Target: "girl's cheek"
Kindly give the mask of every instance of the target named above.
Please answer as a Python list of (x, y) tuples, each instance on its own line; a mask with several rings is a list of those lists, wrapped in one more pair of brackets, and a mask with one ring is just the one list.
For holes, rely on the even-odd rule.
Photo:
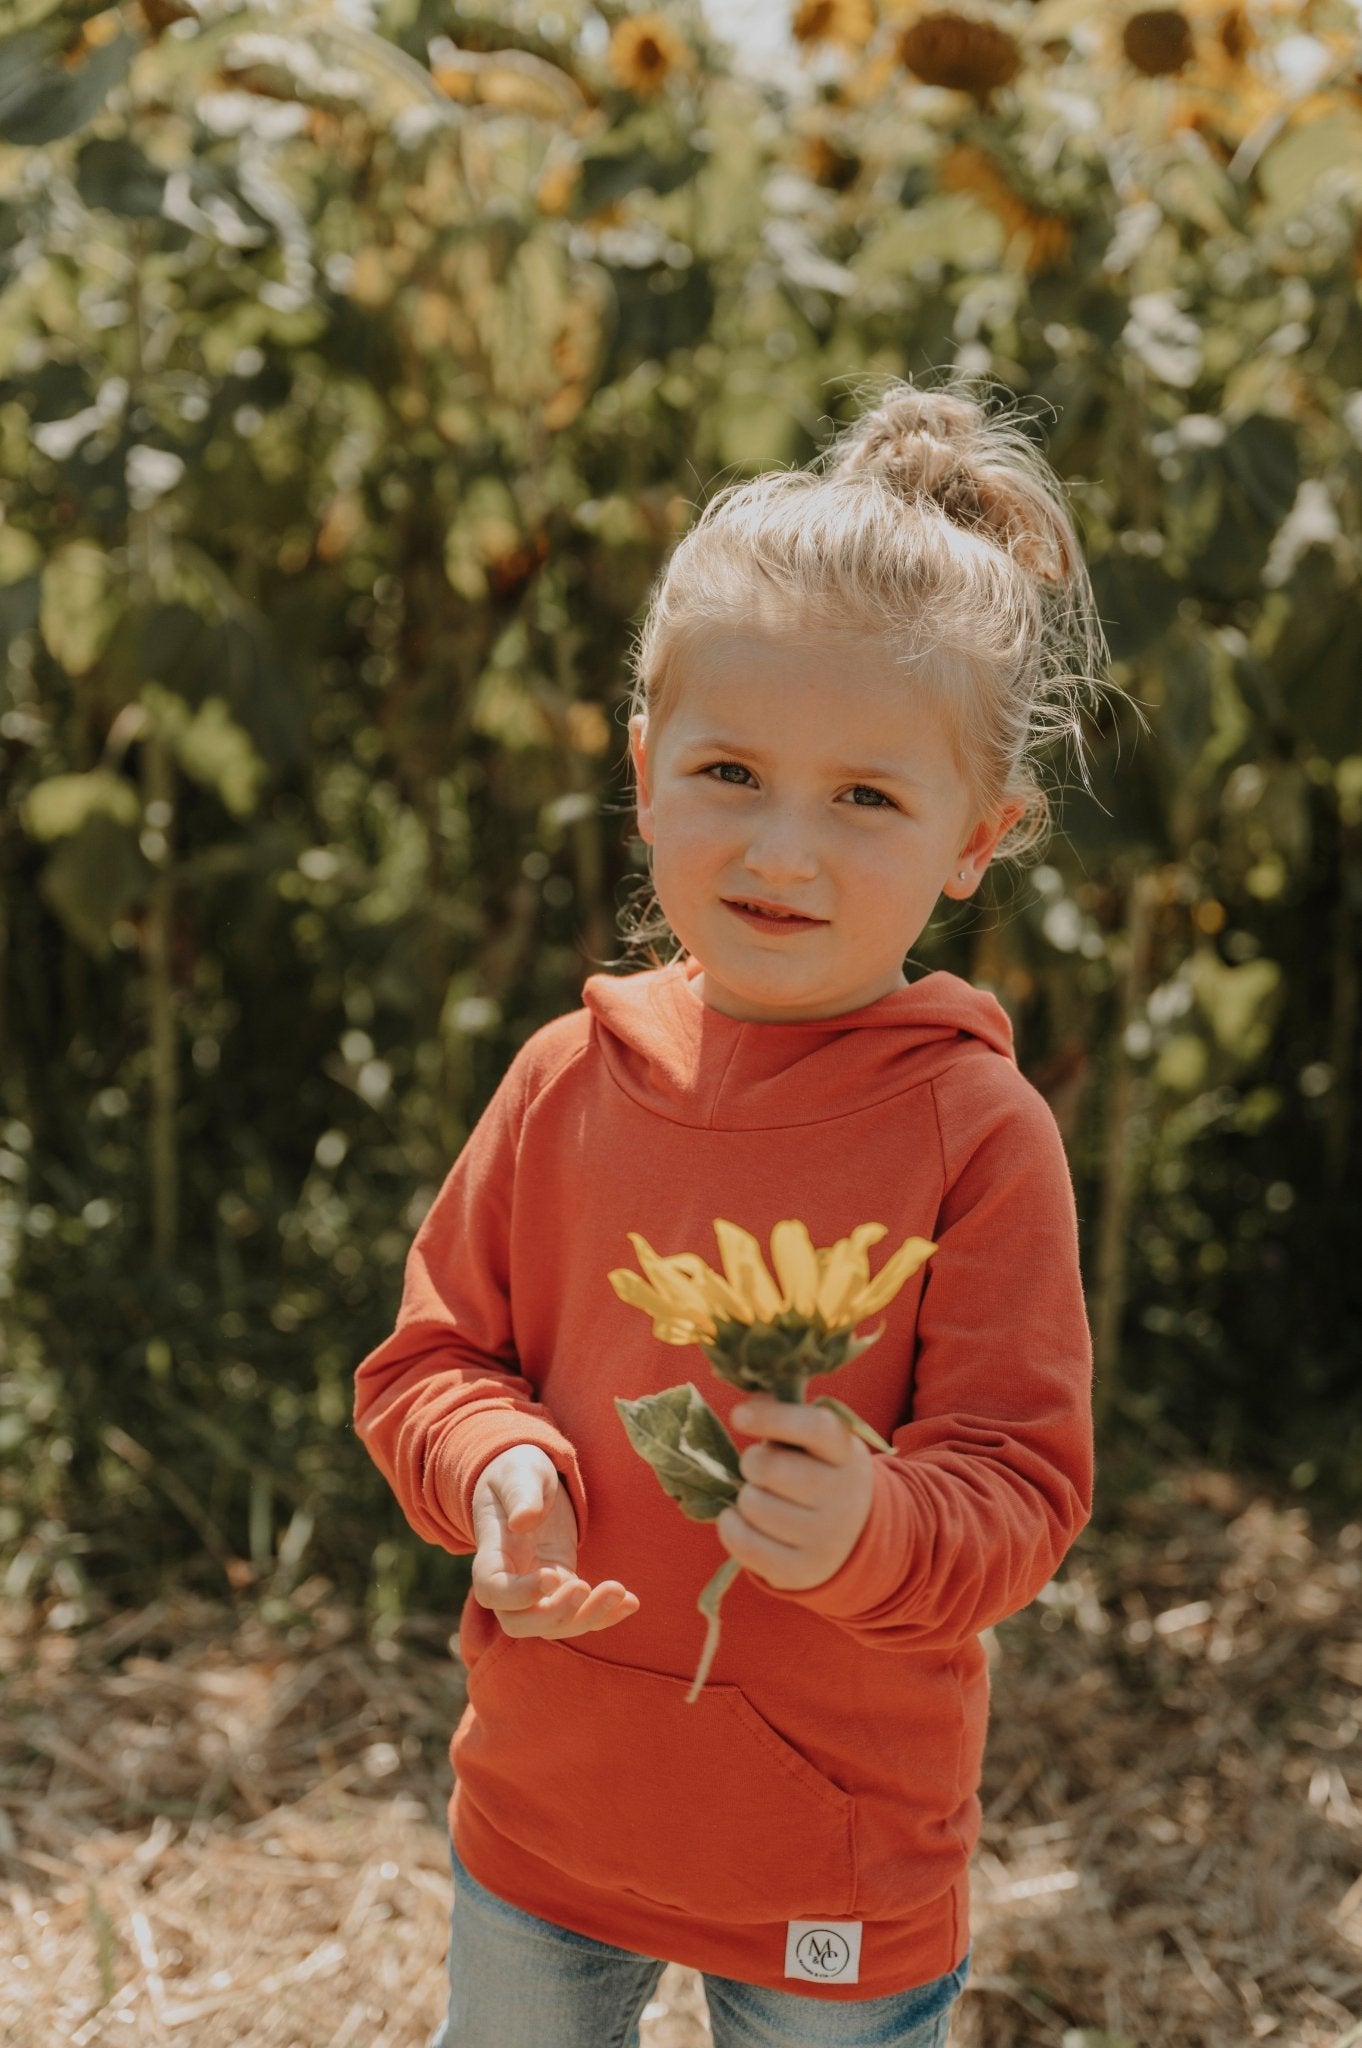
[(659, 807), (654, 820), (655, 837), (659, 842), (664, 841), (677, 858), (684, 859), (733, 836), (731, 824), (715, 814), (701, 802), (681, 800), (664, 808)]

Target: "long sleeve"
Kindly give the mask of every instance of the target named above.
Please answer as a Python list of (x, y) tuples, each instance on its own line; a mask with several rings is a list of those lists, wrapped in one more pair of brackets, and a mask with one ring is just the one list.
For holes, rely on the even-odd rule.
[(356, 1368), (354, 1426), (419, 1536), (454, 1553), (475, 1549), (470, 1507), (477, 1478), (494, 1456), (517, 1444), (536, 1444), (549, 1455), (569, 1489), (580, 1535), (585, 1535), (587, 1506), (576, 1454), (520, 1369), (514, 1343), (510, 1293), (510, 1228), (517, 1145), (526, 1089), (528, 1047), (518, 1055), (457, 1159), (409, 1249), (395, 1330)]
[[(980, 1080), (979, 1062), (949, 1080), (956, 1092), (954, 1114), (939, 1118), (946, 1186), (918, 1317), (912, 1418), (892, 1434), (893, 1453), (875, 1458), (872, 1510), (857, 1545), (839, 1571), (817, 1588), (779, 1594), (839, 1623), (861, 1641), (888, 1648), (949, 1647), (1027, 1605), (1045, 1583), (1090, 1515), (1092, 1478), (1091, 1345), (1082, 1294), (1073, 1190), (1062, 1142), (1045, 1100), (1016, 1075), (979, 1114), (960, 1113), (958, 1090)], [(951, 1157), (948, 1134), (963, 1126), (963, 1156)]]

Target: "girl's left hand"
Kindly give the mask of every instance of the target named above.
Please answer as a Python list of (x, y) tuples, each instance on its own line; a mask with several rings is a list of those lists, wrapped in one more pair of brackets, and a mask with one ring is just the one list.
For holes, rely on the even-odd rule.
[(762, 1439), (744, 1450), (739, 1463), (745, 1482), (734, 1505), (721, 1512), (714, 1525), (724, 1548), (745, 1568), (774, 1587), (786, 1590), (809, 1590), (831, 1577), (850, 1555), (869, 1517), (873, 1492), (872, 1454), (829, 1409), (781, 1402), (766, 1394), (751, 1394), (732, 1410), (731, 1421), (744, 1433)]

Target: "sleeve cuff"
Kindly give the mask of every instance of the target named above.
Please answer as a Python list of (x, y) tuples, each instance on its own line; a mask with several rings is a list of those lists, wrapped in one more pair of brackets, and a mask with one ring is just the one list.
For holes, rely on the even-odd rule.
[(543, 1450), (553, 1463), (568, 1490), (576, 1518), (579, 1543), (586, 1536), (587, 1502), (576, 1452), (567, 1439), (546, 1419), (502, 1410), (476, 1419), (466, 1418), (457, 1434), (457, 1448), (443, 1444), (435, 1454), (433, 1480), (438, 1503), (465, 1551), (477, 1549), (472, 1520), (472, 1501), (477, 1482), (487, 1465), (504, 1451), (527, 1443)]
[(773, 1597), (796, 1602), (811, 1611), (840, 1622), (852, 1623), (865, 1619), (901, 1592), (909, 1566), (909, 1523), (906, 1489), (894, 1481), (890, 1457), (881, 1454), (873, 1460), (874, 1489), (870, 1511), (855, 1545), (840, 1567), (818, 1586), (802, 1589), (779, 1589), (763, 1584), (763, 1590)]

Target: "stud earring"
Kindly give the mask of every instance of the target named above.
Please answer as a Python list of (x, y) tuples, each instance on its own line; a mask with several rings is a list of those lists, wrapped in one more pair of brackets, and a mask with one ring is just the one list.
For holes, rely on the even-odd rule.
[(965, 882), (967, 878), (964, 870), (958, 870), (958, 878), (961, 882)]

